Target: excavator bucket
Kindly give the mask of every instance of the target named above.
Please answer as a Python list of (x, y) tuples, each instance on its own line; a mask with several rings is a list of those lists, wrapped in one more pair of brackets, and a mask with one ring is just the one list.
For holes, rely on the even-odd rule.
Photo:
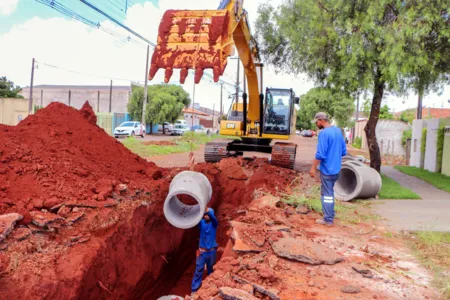
[(205, 69), (213, 69), (214, 81), (217, 82), (224, 71), (227, 63), (227, 57), (231, 55), (233, 43), (229, 30), (229, 14), (227, 10), (206, 10), (202, 11), (186, 10), (169, 10), (165, 12), (159, 27), (158, 38), (158, 43), (152, 56), (151, 65), (149, 75), (151, 81), (160, 68), (165, 69), (165, 83), (169, 82), (174, 69), (180, 69), (180, 82), (184, 83), (190, 69), (195, 69), (195, 83), (199, 83)]

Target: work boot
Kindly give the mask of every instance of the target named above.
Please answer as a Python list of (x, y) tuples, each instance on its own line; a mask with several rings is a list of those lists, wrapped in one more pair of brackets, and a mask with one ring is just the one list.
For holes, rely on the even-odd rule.
[(316, 219), (316, 224), (319, 224), (324, 225), (329, 227), (333, 226), (333, 223), (326, 222), (325, 220), (321, 219)]

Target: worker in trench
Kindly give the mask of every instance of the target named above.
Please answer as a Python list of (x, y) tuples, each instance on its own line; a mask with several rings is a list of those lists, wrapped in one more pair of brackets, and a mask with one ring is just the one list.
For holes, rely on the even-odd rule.
[(334, 195), (334, 185), (338, 179), (342, 161), (342, 157), (347, 154), (346, 145), (344, 138), (340, 129), (330, 124), (328, 117), (324, 112), (318, 112), (312, 121), (321, 131), (318, 138), (317, 150), (315, 156), (312, 167), (310, 170), (310, 176), (314, 178), (318, 166), (320, 162), (321, 196), (323, 219), (317, 219), (316, 223), (328, 226), (333, 226), (335, 214), (334, 206), (335, 202)]
[(200, 233), (199, 248), (197, 252), (196, 267), (194, 275), (192, 282), (192, 296), (201, 287), (203, 274), (205, 266), (206, 264), (208, 276), (213, 272), (213, 267), (216, 262), (216, 251), (218, 246), (216, 240), (216, 233), (218, 225), (218, 221), (214, 213), (213, 209), (207, 207), (204, 214), (202, 219), (199, 224)]

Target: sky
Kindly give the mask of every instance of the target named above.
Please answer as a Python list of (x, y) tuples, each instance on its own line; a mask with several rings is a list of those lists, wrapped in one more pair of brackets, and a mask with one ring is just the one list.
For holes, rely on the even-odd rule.
[[(30, 78), (32, 58), (36, 58), (37, 64), (34, 76), (34, 84), (95, 85), (109, 85), (111, 79), (114, 85), (129, 85), (131, 81), (143, 83), (145, 79), (146, 47), (145, 43), (119, 27), (78, 0), (54, 0), (60, 9), (74, 12), (86, 22), (100, 25), (99, 27), (86, 25), (42, 3), (50, 4), (53, 0), (0, 0), (0, 76), (6, 76), (16, 84), (24, 87), (30, 85)], [(152, 42), (156, 42), (159, 23), (164, 12), (168, 9), (217, 9), (220, 0), (150, 0), (86, 0), (112, 16)], [(315, 86), (305, 75), (277, 74), (267, 66), (264, 75), (264, 85), (268, 87), (293, 88), (297, 95), (302, 95)], [(201, 82), (195, 89), (195, 102), (206, 107), (218, 109), (220, 96), (220, 86), (204, 76)], [(394, 112), (417, 106), (417, 95), (411, 94), (406, 97), (399, 98), (392, 96), (386, 96), (384, 101)], [(446, 87), (442, 95), (430, 94), (423, 100), (426, 107), (443, 107), (450, 108), (450, 88)], [(275, 5), (283, 0), (245, 0), (244, 7), (248, 12), (252, 26), (256, 19), (258, 5), (267, 1)], [(227, 68), (221, 79), (233, 84), (236, 79), (236, 60), (229, 60)], [(224, 91), (224, 107), (227, 112), (231, 101), (226, 97), (234, 92), (233, 87), (225, 86)], [(183, 86), (192, 96), (193, 88), (193, 76), (189, 76)], [(149, 84), (163, 82), (163, 69), (157, 75)], [(179, 72), (174, 72), (171, 83), (177, 83)]]

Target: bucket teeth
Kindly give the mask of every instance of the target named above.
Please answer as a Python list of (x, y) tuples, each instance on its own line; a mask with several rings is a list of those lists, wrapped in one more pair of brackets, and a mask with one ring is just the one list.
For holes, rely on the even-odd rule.
[(195, 83), (199, 83), (203, 75), (204, 69), (212, 69), (215, 83), (223, 75), (227, 62), (227, 57), (231, 55), (233, 42), (232, 37), (229, 33), (229, 13), (225, 10), (199, 11), (189, 10), (170, 10), (165, 13), (160, 24), (158, 38), (158, 44), (155, 48), (152, 57), (150, 70), (148, 76), (149, 80), (152, 80), (160, 68), (165, 69), (165, 82), (169, 82), (172, 75), (173, 69), (181, 69), (180, 74), (180, 82), (184, 83), (188, 75), (188, 69), (195, 69)]
[(173, 68), (166, 68), (165, 71), (165, 75), (164, 82), (167, 83), (169, 82), (171, 77), (173, 73)]
[(182, 68), (180, 71), (180, 83), (183, 84), (185, 83), (185, 79), (187, 78), (188, 74), (188, 69), (186, 68)]
[(195, 82), (197, 85), (200, 81), (203, 75), (204, 71), (202, 68), (197, 68), (195, 72)]

